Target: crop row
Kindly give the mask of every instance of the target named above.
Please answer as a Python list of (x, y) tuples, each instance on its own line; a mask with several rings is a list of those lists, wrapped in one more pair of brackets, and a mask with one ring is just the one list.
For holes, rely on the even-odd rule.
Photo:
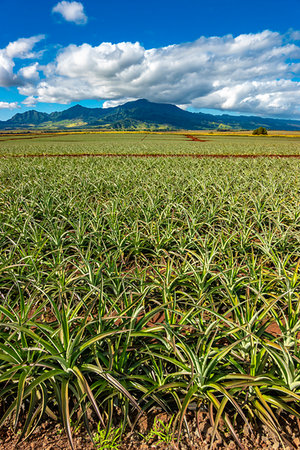
[(184, 134), (118, 134), (103, 133), (99, 134), (60, 135), (49, 137), (0, 137), (0, 156), (42, 154), (121, 154), (207, 154), (225, 155), (230, 154), (248, 154), (252, 155), (263, 154), (299, 154), (300, 137), (288, 138), (279, 137), (211, 136), (207, 135), (198, 137), (204, 142), (193, 141)]
[(187, 427), (186, 414), (190, 408), (207, 413), (213, 425), (212, 442), (222, 419), (241, 447), (242, 443), (237, 430), (243, 422), (251, 431), (260, 423), (267, 425), (282, 443), (288, 441), (281, 428), (280, 413), (300, 417), (300, 351), (299, 347), (300, 277), (300, 242), (299, 161), (257, 161), (133, 160), (116, 160), (1, 160), (0, 223), (0, 296), (0, 404), (3, 414), (0, 424), (10, 420), (15, 430), (22, 426), (20, 440), (30, 435), (46, 416), (62, 422), (72, 444), (72, 429), (82, 422), (92, 435), (89, 419), (91, 410), (107, 433), (115, 424), (130, 428), (142, 416), (155, 408), (175, 415), (174, 426), (179, 440), (182, 428)]

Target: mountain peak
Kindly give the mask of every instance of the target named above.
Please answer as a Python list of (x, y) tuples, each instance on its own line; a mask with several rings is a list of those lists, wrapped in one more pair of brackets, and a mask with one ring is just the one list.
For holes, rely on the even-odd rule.
[(143, 98), (116, 107), (106, 108), (89, 108), (77, 104), (63, 111), (48, 114), (32, 110), (22, 113), (18, 113), (10, 119), (0, 123), (0, 129), (18, 129), (22, 128), (39, 129), (87, 129), (104, 130), (108, 129), (129, 130), (193, 130), (216, 129), (221, 125), (231, 129), (241, 129), (250, 130), (262, 126), (269, 129), (280, 130), (300, 130), (300, 121), (243, 116), (234, 116), (226, 115), (220, 116), (202, 113), (194, 113), (183, 110), (174, 105), (166, 103), (155, 103)]
[(90, 109), (78, 104), (75, 105), (67, 109), (67, 110), (71, 111), (70, 110), (74, 111), (78, 110), (83, 111), (81, 110)]
[(132, 107), (132, 106), (137, 107), (141, 107), (147, 105), (153, 105), (155, 104), (151, 102), (146, 99), (138, 99), (136, 100), (130, 101), (118, 106), (120, 108), (124, 108), (126, 109)]
[(48, 118), (48, 114), (47, 113), (39, 112), (35, 110), (29, 110), (23, 113), (19, 113), (15, 114), (12, 118), (7, 121), (8, 124), (12, 123), (21, 124), (25, 122), (29, 123), (32, 125), (37, 125), (41, 123), (47, 119)]
[(148, 103), (146, 104), (152, 103), (148, 100), (143, 98), (144, 99), (139, 99), (135, 101), (135, 103), (140, 104), (144, 104)]

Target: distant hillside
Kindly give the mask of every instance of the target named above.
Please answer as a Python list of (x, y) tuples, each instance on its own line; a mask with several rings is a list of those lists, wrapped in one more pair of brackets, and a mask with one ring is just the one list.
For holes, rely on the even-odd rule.
[(0, 129), (4, 130), (25, 129), (96, 129), (129, 130), (173, 130), (184, 129), (189, 130), (218, 129), (222, 130), (231, 129), (235, 130), (239, 129), (250, 130), (262, 126), (268, 129), (279, 130), (300, 130), (300, 121), (279, 119), (263, 118), (255, 116), (233, 116), (225, 114), (221, 115), (215, 115), (200, 113), (194, 113), (183, 110), (174, 105), (168, 104), (154, 103), (142, 99), (111, 108), (88, 108), (78, 105), (61, 112), (54, 112), (50, 114), (38, 112), (33, 110), (17, 114), (7, 121), (0, 121)]

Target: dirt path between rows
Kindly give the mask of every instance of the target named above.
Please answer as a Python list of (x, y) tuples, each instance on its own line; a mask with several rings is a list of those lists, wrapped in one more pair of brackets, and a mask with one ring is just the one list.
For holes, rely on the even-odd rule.
[(197, 142), (205, 142), (208, 140), (204, 139), (199, 139), (198, 137), (188, 134), (184, 135), (184, 136), (192, 141)]
[(124, 153), (120, 154), (110, 153), (96, 153), (92, 154), (86, 153), (80, 153), (76, 154), (40, 154), (8, 155), (0, 155), (0, 158), (64, 158), (95, 157), (118, 158), (122, 157), (141, 158), (184, 158), (186, 157), (202, 159), (205, 158), (226, 159), (231, 158), (255, 159), (260, 158), (295, 158), (300, 159), (300, 154), (187, 154), (159, 154), (155, 153), (151, 154), (142, 154)]

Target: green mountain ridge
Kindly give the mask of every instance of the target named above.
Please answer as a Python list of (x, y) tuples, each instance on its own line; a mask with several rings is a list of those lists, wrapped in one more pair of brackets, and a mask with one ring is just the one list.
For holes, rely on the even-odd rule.
[(189, 130), (218, 129), (222, 130), (231, 129), (235, 130), (239, 129), (250, 130), (262, 126), (268, 129), (281, 130), (300, 130), (300, 121), (296, 120), (265, 118), (254, 116), (232, 116), (227, 114), (217, 115), (185, 111), (172, 104), (154, 103), (144, 99), (140, 99), (116, 107), (106, 108), (89, 108), (77, 105), (60, 112), (46, 113), (31, 110), (24, 113), (17, 113), (10, 119), (6, 121), (0, 121), (0, 129), (4, 130), (25, 129), (42, 129), (46, 130), (65, 129), (95, 129), (128, 130), (175, 130), (184, 129)]

